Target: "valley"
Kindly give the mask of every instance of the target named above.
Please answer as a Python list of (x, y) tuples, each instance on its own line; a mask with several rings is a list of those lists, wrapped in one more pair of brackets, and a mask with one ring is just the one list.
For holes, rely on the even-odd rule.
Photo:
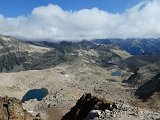
[[(0, 96), (2, 97), (7, 96), (15, 98), (20, 100), (24, 109), (35, 117), (39, 112), (42, 120), (60, 120), (65, 118), (65, 114), (68, 113), (77, 102), (84, 94), (84, 100), (86, 99), (85, 95), (91, 94), (88, 99), (91, 101), (95, 99), (96, 101), (94, 105), (96, 105), (97, 99), (103, 103), (101, 100), (102, 98), (115, 104), (116, 109), (110, 110), (106, 106), (105, 110), (95, 107), (88, 107), (89, 111), (85, 113), (76, 113), (77, 117), (85, 114), (85, 120), (144, 120), (156, 120), (160, 119), (159, 84), (160, 86), (159, 80), (160, 66), (159, 62), (160, 58), (159, 54), (140, 54), (138, 55), (132, 54), (124, 50), (120, 46), (113, 44), (96, 43), (93, 41), (67, 42), (52, 43), (42, 42), (29, 42), (18, 40), (9, 36), (0, 35), (0, 66), (1, 70), (0, 77)], [(39, 96), (37, 92), (34, 93), (24, 100), (25, 95), (34, 90), (41, 90), (45, 89), (43, 96)], [(97, 116), (93, 117), (94, 113), (99, 115)], [(79, 110), (85, 106), (81, 105)], [(89, 114), (93, 119), (89, 118)], [(76, 120), (82, 120), (81, 119), (74, 119)], [(89, 103), (85, 105), (91, 105)]]

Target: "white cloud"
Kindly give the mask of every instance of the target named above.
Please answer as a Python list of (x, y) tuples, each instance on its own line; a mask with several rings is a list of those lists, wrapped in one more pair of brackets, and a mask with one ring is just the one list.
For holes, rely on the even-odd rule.
[(150, 37), (160, 37), (160, 0), (147, 0), (149, 1), (142, 2), (135, 6), (129, 9), (122, 13), (110, 13), (106, 11), (101, 10), (97, 8), (88, 9), (84, 9), (77, 11), (65, 11), (60, 7), (56, 5), (51, 4), (47, 6), (42, 6), (34, 9), (30, 15), (26, 16), (19, 16), (15, 18), (7, 18), (0, 14), (0, 33), (2, 34), (9, 35), (23, 39), (34, 40), (50, 40), (54, 41), (65, 40), (78, 40), (85, 39), (108, 38), (120, 38), (141, 37), (145, 38)]

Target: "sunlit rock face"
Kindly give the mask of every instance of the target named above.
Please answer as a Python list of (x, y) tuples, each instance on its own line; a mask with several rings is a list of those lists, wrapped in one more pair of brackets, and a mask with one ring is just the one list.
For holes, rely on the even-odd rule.
[(15, 98), (10, 98), (6, 96), (7, 97), (0, 97), (0, 120), (41, 120), (40, 117), (39, 113), (38, 115), (34, 117), (25, 110), (23, 109), (22, 104), (23, 103), (19, 102), (21, 101)]

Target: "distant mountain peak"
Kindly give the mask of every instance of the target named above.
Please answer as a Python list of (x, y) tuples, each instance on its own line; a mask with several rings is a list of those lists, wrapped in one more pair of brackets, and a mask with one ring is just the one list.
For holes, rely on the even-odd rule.
[(95, 43), (102, 44), (106, 44), (106, 45), (110, 44), (114, 44), (125, 50), (131, 54), (134, 55), (160, 55), (160, 39), (158, 38), (148, 38), (150, 39), (143, 38), (145, 39), (141, 38), (143, 39), (139, 38), (131, 38), (127, 39), (100, 39), (102, 40), (98, 39), (93, 41)]

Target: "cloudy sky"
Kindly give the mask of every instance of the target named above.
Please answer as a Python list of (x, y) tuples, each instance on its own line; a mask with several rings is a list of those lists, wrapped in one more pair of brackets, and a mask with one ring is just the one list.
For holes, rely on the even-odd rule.
[[(160, 37), (160, 0), (134, 0), (134, 2), (131, 0), (122, 0), (122, 2), (114, 2), (118, 0), (108, 0), (107, 2), (99, 0), (85, 0), (88, 1), (95, 1), (93, 2), (87, 2), (83, 5), (79, 5), (81, 0), (74, 0), (79, 4), (72, 4), (72, 0), (65, 3), (63, 2), (57, 2), (53, 0), (48, 0), (41, 1), (35, 0), (33, 5), (30, 0), (26, 3), (20, 3), (15, 6), (13, 4), (9, 6), (3, 1), (5, 0), (0, 0), (0, 34), (9, 35), (22, 39), (33, 40), (48, 40), (52, 41), (69, 40), (78, 40), (89, 39), (116, 38), (132, 38), (134, 37), (139, 38), (143, 38)], [(13, 0), (15, 3), (19, 0)], [(23, 5), (26, 5), (27, 11)]]

